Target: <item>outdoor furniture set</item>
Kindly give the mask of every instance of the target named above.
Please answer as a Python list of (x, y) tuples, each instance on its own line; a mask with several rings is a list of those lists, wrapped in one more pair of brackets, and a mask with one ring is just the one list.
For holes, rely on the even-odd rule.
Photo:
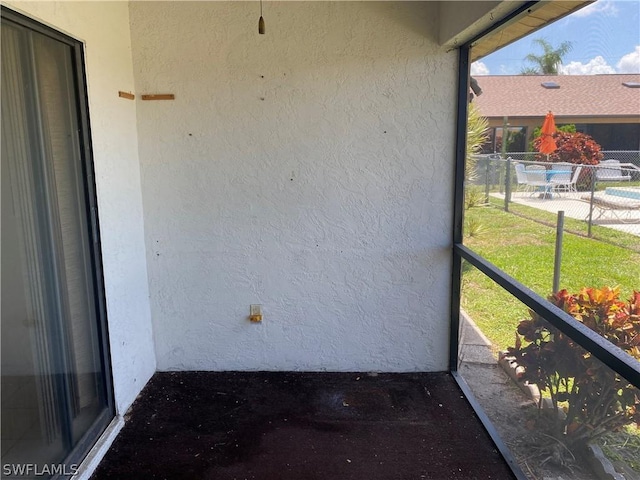
[(541, 198), (551, 198), (553, 193), (568, 192), (577, 192), (576, 184), (582, 170), (582, 166), (578, 166), (572, 171), (573, 165), (568, 163), (556, 163), (552, 169), (547, 169), (542, 165), (530, 165), (526, 166), (518, 162), (515, 166), (518, 188), (525, 192), (530, 192), (532, 196), (538, 193)]
[[(521, 163), (516, 163), (515, 167), (518, 186), (518, 190), (531, 193), (531, 197), (538, 193), (541, 198), (552, 198), (554, 193), (568, 192), (577, 193), (576, 185), (581, 173), (583, 166), (574, 167), (572, 163), (553, 163), (551, 170), (540, 164), (525, 165)], [(609, 182), (630, 181), (632, 177), (631, 172), (636, 170), (640, 173), (640, 168), (634, 164), (624, 163), (614, 159), (609, 159), (601, 162), (595, 169), (596, 181), (601, 182)]]

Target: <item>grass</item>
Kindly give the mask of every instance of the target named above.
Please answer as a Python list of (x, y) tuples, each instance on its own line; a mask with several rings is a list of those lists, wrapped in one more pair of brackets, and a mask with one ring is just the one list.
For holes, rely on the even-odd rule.
[(614, 461), (622, 461), (626, 463), (637, 472), (640, 472), (640, 428), (636, 425), (626, 425), (623, 430), (619, 432), (606, 434), (600, 441), (603, 450), (607, 456)]
[[(467, 210), (467, 218), (483, 226), (482, 233), (465, 239), (465, 244), (544, 298), (552, 291), (555, 240), (555, 226), (546, 226), (528, 219), (491, 207), (479, 207)], [(584, 287), (620, 286), (622, 299), (627, 299), (634, 289), (640, 289), (640, 253), (629, 249), (582, 236), (564, 233), (560, 287), (574, 293)], [(528, 316), (527, 308), (480, 272), (466, 264), (463, 277), (462, 306), (499, 351), (514, 344), (515, 330), (519, 321)], [(640, 243), (640, 238), (617, 231), (615, 236), (623, 243), (638, 247)], [(542, 212), (553, 218), (553, 214)]]
[(635, 187), (640, 186), (640, 181), (626, 181), (622, 182), (616, 181), (611, 182), (598, 182), (596, 186), (595, 190), (599, 191), (604, 190), (608, 187)]
[[(625, 233), (618, 230), (597, 225), (592, 225), (592, 238), (633, 250), (640, 253), (640, 239), (636, 236)], [(514, 203), (510, 203), (509, 208), (510, 212), (545, 224), (555, 228), (556, 220), (556, 214), (524, 205)], [(569, 232), (580, 235), (586, 236), (588, 232), (588, 225), (586, 221), (565, 217), (564, 223), (565, 227), (565, 232)], [(500, 199), (491, 197), (490, 204), (499, 208), (504, 208), (504, 201)]]

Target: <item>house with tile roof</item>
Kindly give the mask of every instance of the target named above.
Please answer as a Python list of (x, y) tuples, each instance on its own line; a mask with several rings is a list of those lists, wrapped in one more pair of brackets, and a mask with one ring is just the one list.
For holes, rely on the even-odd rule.
[(507, 151), (526, 151), (533, 136), (534, 129), (541, 126), (547, 111), (553, 111), (557, 125), (575, 124), (577, 130), (592, 136), (601, 146), (603, 150), (640, 150), (640, 74), (614, 74), (610, 75), (589, 75), (481, 76), (475, 77), (482, 94), (474, 96), (472, 101), (478, 106), (482, 115), (488, 118), (491, 131), (491, 139), (485, 153), (500, 152), (505, 125), (509, 133)]

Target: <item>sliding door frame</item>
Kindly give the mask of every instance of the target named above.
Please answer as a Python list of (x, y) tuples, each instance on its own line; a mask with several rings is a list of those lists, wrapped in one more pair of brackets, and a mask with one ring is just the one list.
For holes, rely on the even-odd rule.
[[(72, 106), (76, 111), (80, 161), (83, 183), (84, 207), (89, 245), (92, 289), (95, 294), (95, 313), (97, 322), (98, 344), (100, 352), (100, 361), (103, 374), (106, 409), (95, 419), (90, 429), (82, 436), (63, 461), (67, 465), (79, 465), (115, 415), (115, 408), (109, 344), (105, 292), (103, 273), (95, 175), (93, 159), (85, 64), (84, 59), (84, 47), (82, 42), (1, 5), (1, 16), (3, 20), (46, 36), (71, 47), (71, 55), (74, 101)], [(70, 420), (64, 429), (72, 429)]]

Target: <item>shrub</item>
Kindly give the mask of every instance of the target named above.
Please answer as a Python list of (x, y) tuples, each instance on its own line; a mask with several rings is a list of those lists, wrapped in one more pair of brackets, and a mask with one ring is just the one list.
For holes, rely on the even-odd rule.
[[(576, 128), (575, 124), (568, 124), (564, 125), (557, 125), (557, 131), (559, 132), (572, 133), (576, 133)], [(536, 127), (533, 132), (533, 140), (531, 141), (529, 146), (531, 151), (537, 151), (537, 145), (533, 142), (540, 137), (541, 133), (541, 127)]]
[(488, 205), (486, 196), (484, 191), (478, 186), (469, 185), (465, 189), (464, 200), (464, 204), (465, 210), (476, 207), (480, 206), (484, 206)]
[(477, 237), (483, 235), (485, 232), (485, 228), (483, 224), (476, 218), (471, 216), (466, 218), (465, 219), (464, 233), (465, 237)]
[[(564, 443), (572, 447), (579, 446), (605, 433), (618, 430), (626, 425), (633, 424), (640, 425), (640, 391), (610, 369), (538, 315), (531, 311), (531, 318), (522, 320), (517, 327), (516, 345), (508, 351), (523, 368), (522, 379), (536, 384), (541, 392), (547, 392), (550, 396), (554, 411), (558, 414), (559, 404), (566, 404), (566, 416), (563, 420), (557, 414), (556, 433), (564, 437)], [(584, 288), (578, 294), (572, 295), (563, 290), (549, 297), (550, 301), (582, 323), (634, 357), (640, 360), (640, 292), (635, 291), (627, 303), (619, 300), (619, 289), (604, 288), (600, 289)]]
[[(548, 156), (548, 161), (553, 162), (566, 162), (575, 164), (592, 165), (598, 164), (602, 160), (603, 156), (600, 145), (596, 142), (588, 135), (578, 132), (574, 133), (558, 131), (553, 135), (557, 146), (557, 150)], [(541, 141), (541, 137), (535, 138), (533, 144), (536, 151), (538, 150)], [(538, 160), (547, 162), (547, 154), (538, 154)]]
[(483, 145), (488, 141), (489, 135), (488, 119), (482, 116), (477, 106), (473, 103), (469, 104), (467, 127), (466, 152), (466, 167), (465, 178), (472, 181), (476, 176), (476, 156), (482, 152)]

